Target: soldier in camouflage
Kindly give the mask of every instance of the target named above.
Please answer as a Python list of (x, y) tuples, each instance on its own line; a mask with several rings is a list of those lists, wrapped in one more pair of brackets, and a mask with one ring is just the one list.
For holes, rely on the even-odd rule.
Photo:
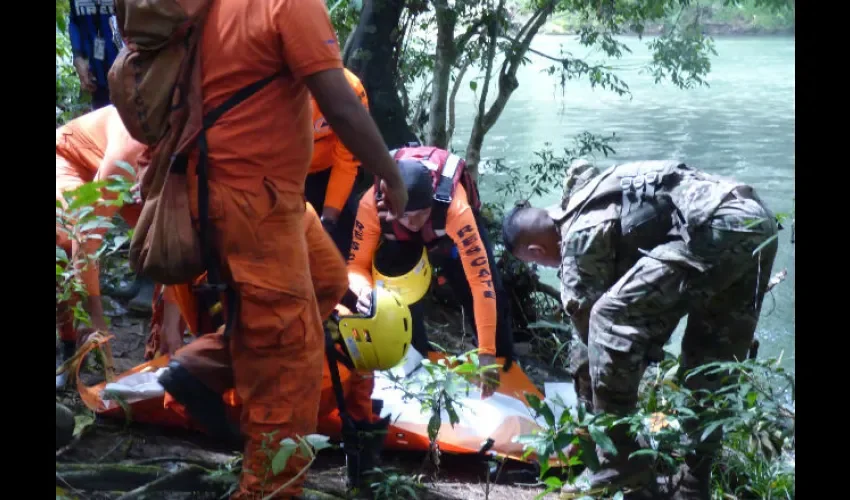
[[(750, 186), (702, 172), (675, 161), (647, 161), (617, 165), (600, 173), (589, 162), (577, 161), (569, 168), (561, 204), (544, 210), (521, 202), (504, 217), (503, 234), (506, 249), (522, 261), (560, 268), (562, 303), (581, 342), (571, 354), (571, 367), (579, 399), (593, 411), (625, 416), (636, 408), (640, 380), (649, 363), (661, 361), (662, 348), (683, 316), (689, 315), (681, 351), (681, 373), (713, 361), (743, 360), (752, 341), (777, 249), (777, 222)], [(614, 456), (598, 448), (601, 468), (589, 476), (590, 487), (633, 488), (651, 496), (655, 483), (651, 468), (639, 458), (627, 459), (640, 446), (619, 425), (608, 432), (619, 452)], [(722, 433), (718, 430), (697, 446), (680, 471), (674, 499), (709, 499), (711, 465), (717, 454)], [(686, 382), (688, 389), (719, 390), (720, 380), (693, 376)], [(688, 429), (698, 439), (701, 433), (693, 422)]]

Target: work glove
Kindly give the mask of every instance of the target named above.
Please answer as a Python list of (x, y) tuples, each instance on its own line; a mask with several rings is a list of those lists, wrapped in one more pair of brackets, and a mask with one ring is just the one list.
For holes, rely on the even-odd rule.
[(357, 306), (357, 312), (362, 314), (367, 315), (371, 312), (372, 302), (372, 288), (365, 287), (358, 293)]

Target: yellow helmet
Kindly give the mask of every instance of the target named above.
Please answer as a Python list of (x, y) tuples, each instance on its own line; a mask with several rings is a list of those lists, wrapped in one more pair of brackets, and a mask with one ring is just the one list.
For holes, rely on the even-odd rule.
[(426, 294), (430, 287), (432, 279), (432, 271), (428, 256), (427, 250), (423, 245), (421, 257), (413, 268), (409, 271), (397, 276), (389, 276), (385, 275), (378, 270), (374, 260), (372, 274), (376, 289), (382, 287), (396, 292), (401, 300), (406, 306), (417, 302)]
[(339, 316), (339, 335), (345, 350), (356, 370), (363, 371), (387, 370), (397, 366), (404, 358), (412, 341), (412, 322), (410, 310), (400, 299), (397, 293), (387, 289), (375, 287), (372, 292), (372, 307), (369, 315), (355, 314)]

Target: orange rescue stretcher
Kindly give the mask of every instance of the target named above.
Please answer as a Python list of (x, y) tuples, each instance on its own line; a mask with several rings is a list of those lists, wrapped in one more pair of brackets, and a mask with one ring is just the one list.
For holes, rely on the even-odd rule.
[[(453, 427), (445, 417), (438, 436), (438, 444), (442, 452), (461, 454), (479, 454), (488, 438), (493, 441), (488, 454), (530, 463), (534, 460), (533, 455), (524, 459), (522, 445), (512, 441), (516, 435), (530, 434), (540, 427), (523, 395), (532, 394), (543, 400), (544, 396), (528, 378), (518, 365), (514, 364), (509, 371), (501, 373), (501, 385), (491, 398), (481, 400), (477, 391), (472, 391), (469, 398), (462, 401), (458, 412), (461, 422)], [(80, 380), (79, 372), (83, 362), (76, 365), (76, 382), (79, 393), (86, 406), (100, 416), (121, 419), (126, 418), (122, 403), (129, 407), (132, 420), (136, 422), (205, 432), (178, 403), (156, 383), (157, 371), (166, 367), (170, 356), (164, 355), (143, 363), (97, 385), (87, 386)], [(403, 402), (399, 393), (390, 389), (387, 379), (377, 373), (373, 398), (383, 401), (383, 415), (388, 413), (392, 415), (385, 446), (389, 450), (427, 451), (430, 447), (427, 432), (428, 415), (422, 415), (418, 401)], [(317, 433), (336, 439), (340, 439), (341, 423), (328, 366), (325, 362)], [(108, 394), (109, 388), (132, 383), (136, 386), (149, 389), (122, 396), (121, 404)], [(223, 395), (223, 399), (232, 412), (232, 417), (238, 421), (239, 407), (238, 397), (232, 389)], [(349, 394), (351, 371), (338, 363), (340, 378), (344, 394)], [(100, 343), (107, 343), (105, 351), (109, 357), (108, 341), (112, 337), (108, 336), (99, 341), (83, 346), (82, 358)], [(434, 362), (445, 356), (439, 353), (429, 353), (429, 359)]]

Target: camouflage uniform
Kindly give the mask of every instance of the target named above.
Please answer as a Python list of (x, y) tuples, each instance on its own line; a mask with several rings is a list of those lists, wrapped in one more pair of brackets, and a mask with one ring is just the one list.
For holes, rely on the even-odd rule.
[[(649, 362), (660, 360), (661, 347), (668, 341), (683, 315), (689, 315), (681, 352), (681, 372), (709, 362), (743, 360), (752, 341), (778, 246), (775, 238), (753, 257), (753, 251), (778, 231), (775, 218), (749, 187), (681, 166), (674, 169), (674, 186), (655, 192), (672, 203), (672, 214), (648, 221), (642, 229), (624, 235), (624, 203), (619, 196), (599, 197), (565, 217), (563, 208), (552, 211), (561, 228), (561, 259), (562, 301), (585, 348), (576, 349), (571, 361), (580, 398), (597, 410), (625, 416), (636, 408), (640, 380)], [(707, 498), (711, 461), (718, 448), (721, 432), (714, 432), (686, 462), (679, 498)], [(647, 469), (645, 464), (626, 464), (621, 460), (637, 447), (626, 436), (623, 429), (612, 429), (612, 438), (620, 450), (616, 458), (599, 453), (603, 469), (591, 478), (595, 486), (618, 482)], [(687, 384), (689, 389), (718, 390), (720, 381), (693, 376)], [(590, 185), (571, 191), (578, 197)]]

